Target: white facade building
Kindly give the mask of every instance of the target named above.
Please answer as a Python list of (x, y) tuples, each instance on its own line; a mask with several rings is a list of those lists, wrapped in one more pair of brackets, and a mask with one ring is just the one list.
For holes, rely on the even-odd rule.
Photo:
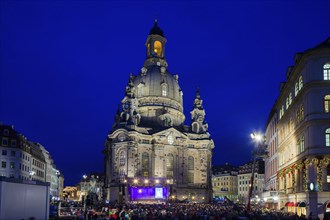
[[(289, 67), (286, 74), (287, 78), (286, 82), (281, 84), (281, 90), (273, 109), (274, 118), (278, 116), (278, 119), (269, 121), (267, 128), (271, 130), (274, 122), (276, 132), (272, 135), (267, 135), (267, 143), (275, 143), (273, 157), (268, 161), (274, 161), (275, 165), (275, 169), (278, 167), (276, 184), (279, 195), (279, 208), (286, 208), (287, 211), (307, 215), (311, 212), (321, 214), (329, 202), (330, 194), (330, 80), (330, 37), (326, 41), (316, 47), (295, 55), (295, 66)], [(267, 175), (267, 181), (274, 182), (273, 178), (274, 174), (272, 169), (266, 169)]]

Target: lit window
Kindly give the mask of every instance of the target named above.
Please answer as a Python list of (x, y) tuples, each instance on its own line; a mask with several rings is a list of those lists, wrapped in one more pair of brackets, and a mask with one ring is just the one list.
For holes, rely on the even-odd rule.
[(327, 167), (327, 183), (330, 184), (330, 164), (328, 164)]
[(330, 147), (330, 128), (327, 128), (325, 132), (325, 145), (326, 147)]
[(15, 168), (15, 163), (14, 162), (10, 162), (10, 168), (13, 169)]
[(299, 91), (302, 89), (303, 85), (303, 79), (301, 75), (299, 78)]
[(155, 41), (154, 44), (154, 55), (158, 56), (158, 57), (162, 56), (162, 43), (159, 41)]
[(162, 96), (167, 96), (167, 86), (168, 85), (164, 84), (162, 86)]
[(304, 109), (302, 104), (300, 107), (300, 120), (303, 120), (304, 118)]
[(121, 166), (125, 165), (126, 160), (125, 156), (125, 152), (123, 151), (121, 151), (120, 154), (119, 158), (119, 162)]
[(304, 152), (305, 148), (304, 150), (304, 145), (305, 139), (304, 141), (304, 136), (302, 136), (300, 140), (300, 152)]
[(324, 79), (325, 80), (330, 80), (330, 63), (326, 63), (323, 67)]
[(325, 113), (329, 113), (330, 111), (330, 95), (326, 95), (324, 98), (324, 107)]
[(289, 105), (289, 98), (286, 98), (286, 109), (288, 109)]
[(289, 96), (289, 106), (292, 102), (292, 93), (290, 93)]
[(295, 95), (296, 97), (299, 91), (299, 87), (297, 81), (295, 84)]

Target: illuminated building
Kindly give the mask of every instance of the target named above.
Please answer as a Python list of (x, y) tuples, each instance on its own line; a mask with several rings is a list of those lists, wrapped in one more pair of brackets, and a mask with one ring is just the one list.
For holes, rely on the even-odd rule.
[[(274, 187), (275, 182), (279, 198), (278, 208), (284, 208), (288, 211), (307, 215), (311, 212), (320, 214), (329, 201), (330, 195), (330, 91), (330, 37), (326, 41), (315, 47), (307, 50), (302, 53), (297, 53), (294, 58), (294, 66), (289, 67), (286, 74), (286, 82), (281, 84), (280, 93), (275, 103), (267, 125), (268, 134), (272, 130), (272, 134), (266, 135), (267, 141), (271, 148), (271, 158), (267, 161), (266, 170), (266, 182), (269, 189)], [(276, 176), (276, 182), (274, 180), (275, 170), (277, 171)]]
[[(238, 198), (241, 203), (245, 203), (247, 204), (250, 185), (251, 183), (252, 168), (253, 164), (252, 162), (243, 165), (239, 167), (238, 176), (238, 181), (237, 179), (238, 185)], [(251, 198), (254, 199), (254, 198), (258, 198), (262, 199), (261, 195), (263, 191), (264, 185), (264, 161), (262, 160), (257, 160), (255, 165), (254, 174), (254, 181)]]
[(202, 105), (202, 100), (197, 90), (191, 113), (191, 125), (184, 125), (185, 117), (183, 110), (183, 93), (179, 85), (178, 75), (172, 75), (168, 70), (168, 65), (165, 58), (165, 48), (166, 38), (156, 22), (151, 30), (146, 42), (146, 59), (140, 72), (135, 76), (131, 75), (127, 84), (124, 98), (121, 102), (121, 106), (116, 113), (114, 125), (106, 140), (104, 153), (105, 159), (106, 179), (107, 199), (111, 201), (144, 200), (165, 200), (169, 199), (188, 200), (200, 202), (209, 202), (212, 196), (211, 175), (211, 161), (214, 144), (208, 132), (208, 125), (205, 120), (205, 112)]
[[(56, 175), (56, 167), (52, 160), (48, 151), (40, 144), (29, 140), (21, 134), (15, 130), (13, 126), (5, 125), (0, 124), (0, 164), (0, 175), (6, 177), (24, 180), (36, 180), (50, 183), (50, 195), (55, 196), (59, 196), (59, 192), (63, 186), (63, 181), (62, 179), (62, 184), (58, 185), (59, 179)], [(63, 180), (63, 176), (61, 177)]]
[(237, 179), (238, 171), (238, 167), (233, 166), (226, 163), (225, 165), (215, 166), (212, 167), (213, 174), (212, 176), (213, 198), (214, 201), (218, 202), (222, 202), (224, 201), (226, 197), (232, 201), (236, 202), (238, 198), (238, 184)]

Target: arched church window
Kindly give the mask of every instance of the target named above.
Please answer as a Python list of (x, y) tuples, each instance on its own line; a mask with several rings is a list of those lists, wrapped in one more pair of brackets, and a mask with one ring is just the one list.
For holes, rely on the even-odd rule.
[(162, 96), (167, 96), (167, 85), (166, 84), (162, 84), (161, 88), (162, 86)]
[(194, 183), (194, 157), (190, 156), (188, 158), (188, 181), (186, 182), (190, 183)]
[(162, 43), (159, 41), (155, 41), (154, 44), (154, 51), (155, 55), (159, 56), (158, 57), (162, 56)]
[(330, 80), (330, 63), (326, 63), (323, 67), (324, 79), (325, 80)]
[(123, 151), (121, 151), (119, 155), (119, 164), (122, 166), (124, 166), (126, 162), (125, 152)]
[(145, 151), (142, 155), (142, 174), (144, 177), (148, 177), (149, 175), (149, 154), (146, 152)]
[(324, 107), (325, 113), (329, 113), (330, 111), (330, 93), (329, 95), (325, 95), (324, 100)]
[(330, 128), (327, 128), (325, 132), (325, 145), (326, 147), (330, 147)]
[(173, 178), (174, 176), (173, 169), (174, 171), (173, 167), (174, 169), (174, 158), (173, 153), (172, 155), (171, 153), (167, 155), (166, 162), (166, 177), (169, 178)]

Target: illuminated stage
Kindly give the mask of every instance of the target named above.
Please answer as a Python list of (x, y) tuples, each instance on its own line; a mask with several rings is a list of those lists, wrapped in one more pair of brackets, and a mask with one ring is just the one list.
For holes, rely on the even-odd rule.
[(150, 200), (167, 200), (168, 198), (168, 191), (167, 187), (133, 187), (129, 186), (128, 189), (130, 196), (131, 201), (141, 201)]

